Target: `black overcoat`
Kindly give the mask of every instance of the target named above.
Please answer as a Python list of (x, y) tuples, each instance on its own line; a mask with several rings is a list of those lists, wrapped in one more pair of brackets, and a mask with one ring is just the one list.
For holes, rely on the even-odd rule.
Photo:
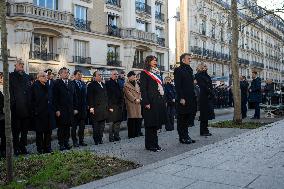
[(46, 132), (51, 130), (50, 118), (48, 106), (49, 106), (48, 90), (47, 86), (42, 84), (38, 81), (35, 81), (31, 88), (32, 102), (32, 103), (33, 123), (35, 128), (35, 131), (38, 132)]
[(106, 87), (104, 83), (100, 83), (102, 84), (102, 88), (100, 85), (97, 81), (94, 81), (89, 84), (87, 89), (88, 103), (89, 108), (94, 108), (95, 115), (91, 114), (92, 119), (95, 121), (100, 121), (107, 120), (109, 111), (108, 110), (108, 99)]
[(48, 100), (49, 98), (48, 102), (49, 118), (50, 124), (52, 129), (55, 129), (56, 127), (55, 110), (54, 103), (53, 92), (54, 84), (54, 80), (48, 80), (46, 84), (48, 91)]
[(62, 79), (59, 79), (55, 81), (53, 90), (53, 94), (55, 111), (60, 111), (61, 116), (57, 117), (57, 127), (67, 126), (71, 126), (73, 124), (74, 118), (74, 110), (78, 109), (76, 100), (76, 96), (74, 83), (70, 80), (68, 80), (68, 85), (66, 85)]
[(123, 115), (124, 99), (123, 92), (121, 88), (120, 87), (118, 82), (113, 80), (114, 79), (110, 79), (110, 80), (106, 82), (106, 86), (108, 99), (108, 103), (109, 109), (113, 109), (114, 110), (113, 112), (109, 112), (108, 121), (109, 122), (119, 122), (123, 121)]
[(215, 118), (214, 109), (214, 100), (213, 87), (211, 77), (206, 73), (208, 72), (198, 72), (195, 76), (195, 78), (200, 89), (199, 98), (199, 105), (200, 115), (199, 120), (201, 121), (205, 121), (210, 120)]
[[(78, 115), (77, 115), (81, 120), (85, 120), (87, 116), (87, 91), (86, 84), (82, 81), (78, 81), (74, 80), (73, 82), (75, 87), (76, 98), (78, 109)], [(80, 82), (80, 84), (77, 83)]]
[(246, 104), (248, 100), (248, 90), (249, 84), (245, 79), (244, 81), (240, 81), (241, 96), (241, 103)]
[(261, 80), (258, 76), (257, 78), (253, 79), (251, 83), (249, 95), (249, 102), (260, 103), (261, 101)]
[[(140, 87), (142, 99), (142, 113), (143, 111), (144, 124), (146, 128), (155, 128), (160, 129), (162, 125), (166, 123), (167, 119), (166, 110), (166, 106), (165, 97), (161, 96), (158, 90), (158, 85), (156, 81), (154, 80), (148, 75), (143, 71), (142, 70), (140, 77)], [(150, 109), (146, 109), (144, 105), (150, 105)]]
[[(196, 97), (194, 89), (194, 79), (193, 72), (192, 68), (188, 65), (181, 63), (180, 67), (174, 69), (174, 78), (175, 86), (177, 97), (176, 96), (177, 112), (179, 114), (186, 114), (195, 115), (197, 110), (196, 103)], [(180, 99), (185, 99), (186, 104), (184, 105), (180, 104)]]
[(9, 89), (10, 87), (10, 95), (11, 111), (12, 119), (16, 119), (18, 118), (25, 119), (30, 118), (31, 114), (31, 81), (29, 75), (23, 72), (21, 75), (18, 71), (13, 71), (15, 72), (10, 73), (9, 80), (10, 84)]

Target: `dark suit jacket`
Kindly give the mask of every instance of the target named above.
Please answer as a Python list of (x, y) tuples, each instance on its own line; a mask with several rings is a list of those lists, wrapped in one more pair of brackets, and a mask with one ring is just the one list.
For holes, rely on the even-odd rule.
[(74, 118), (74, 110), (78, 110), (78, 106), (77, 105), (75, 89), (74, 83), (70, 80), (68, 80), (68, 86), (64, 83), (62, 79), (59, 79), (55, 81), (53, 93), (54, 101), (55, 112), (59, 110), (61, 115), (57, 118), (57, 127), (67, 126), (71, 126), (73, 122)]
[(256, 102), (260, 103), (261, 101), (261, 79), (258, 77), (252, 80), (250, 88), (248, 88), (252, 91), (249, 94), (249, 101), (252, 102)]
[(98, 82), (94, 81), (88, 85), (87, 95), (88, 93), (88, 104), (89, 108), (94, 108), (95, 114), (93, 115), (92, 113), (91, 115), (94, 121), (102, 121), (107, 119), (109, 111), (108, 110), (108, 101), (107, 92), (105, 84), (102, 83), (103, 89)]
[[(174, 76), (175, 86), (177, 97), (176, 96), (177, 109), (177, 113), (180, 114), (188, 114), (195, 115), (197, 107), (196, 106), (196, 98), (194, 88), (194, 79), (193, 72), (192, 68), (188, 65), (181, 63), (180, 67), (174, 69)], [(185, 99), (186, 103), (184, 106), (179, 103), (181, 99)]]
[(53, 80), (48, 80), (46, 84), (48, 91), (48, 102), (49, 118), (50, 124), (52, 129), (55, 129), (56, 127), (55, 110), (54, 104), (53, 91), (55, 81)]
[[(76, 97), (77, 104), (79, 113), (78, 112), (78, 117), (83, 120), (86, 118), (87, 114), (87, 93), (86, 84), (82, 81), (78, 81), (74, 80), (73, 82), (75, 87)], [(80, 86), (78, 83), (76, 82), (80, 82)]]

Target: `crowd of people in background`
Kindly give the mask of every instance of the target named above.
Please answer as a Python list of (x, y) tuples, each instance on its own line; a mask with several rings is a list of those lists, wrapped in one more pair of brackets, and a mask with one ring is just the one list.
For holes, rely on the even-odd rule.
[[(51, 153), (52, 130), (57, 129), (57, 134), (59, 150), (68, 150), (74, 147), (87, 146), (84, 140), (85, 124), (92, 124), (94, 145), (98, 145), (103, 143), (105, 124), (109, 122), (109, 142), (121, 141), (120, 126), (123, 121), (127, 121), (128, 133), (128, 139), (145, 135), (145, 149), (156, 152), (161, 150), (158, 140), (158, 132), (164, 124), (166, 131), (174, 130), (175, 119), (177, 119), (177, 129), (180, 144), (189, 144), (196, 142), (190, 137), (188, 128), (195, 125), (196, 112), (200, 110), (200, 136), (212, 136), (208, 129), (208, 120), (215, 119), (214, 108), (233, 106), (232, 86), (227, 87), (223, 81), (219, 86), (214, 87), (211, 78), (207, 72), (207, 65), (203, 63), (197, 65), (196, 75), (190, 65), (191, 55), (186, 53), (180, 56), (180, 66), (174, 70), (174, 81), (170, 76), (163, 79), (157, 64), (157, 58), (153, 56), (146, 56), (144, 70), (139, 73), (131, 71), (127, 74), (123, 71), (112, 70), (109, 80), (105, 80), (100, 71), (94, 71), (91, 81), (85, 83), (82, 79), (82, 72), (76, 69), (71, 77), (69, 70), (64, 67), (59, 70), (57, 79), (54, 79), (54, 73), (49, 69), (43, 72), (39, 72), (36, 79), (32, 80), (24, 71), (24, 64), (22, 60), (17, 60), (14, 72), (10, 73), (10, 85), (12, 128), (14, 155), (28, 154), (27, 147), (27, 137), (28, 131), (36, 131), (36, 144), (38, 153)], [(262, 100), (261, 81), (256, 72), (253, 72), (251, 85), (247, 82), (245, 77), (241, 76), (240, 81), (242, 112), (242, 117), (247, 118), (247, 103), (252, 103), (255, 109), (254, 119), (260, 119), (260, 111), (259, 104)], [(4, 97), (0, 91), (0, 134), (1, 139), (0, 152), (1, 157), (5, 155), (4, 111), (3, 113)], [(267, 94), (271, 95), (273, 87), (269, 81), (265, 89)], [(142, 124), (145, 129), (145, 134), (141, 133)], [(71, 138), (74, 145), (69, 144)]]

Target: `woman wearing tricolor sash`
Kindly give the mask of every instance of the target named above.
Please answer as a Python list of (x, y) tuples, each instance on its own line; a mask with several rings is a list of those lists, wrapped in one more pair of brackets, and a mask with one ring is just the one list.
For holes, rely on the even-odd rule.
[(158, 138), (157, 131), (161, 128), (163, 124), (165, 124), (167, 119), (166, 114), (166, 105), (164, 97), (164, 91), (162, 79), (159, 69), (157, 67), (157, 58), (151, 55), (146, 57), (145, 62), (145, 69), (141, 72), (140, 79), (140, 84), (142, 99), (143, 115), (144, 119), (145, 133), (145, 145), (146, 149), (152, 151), (156, 152), (162, 150), (158, 143)]

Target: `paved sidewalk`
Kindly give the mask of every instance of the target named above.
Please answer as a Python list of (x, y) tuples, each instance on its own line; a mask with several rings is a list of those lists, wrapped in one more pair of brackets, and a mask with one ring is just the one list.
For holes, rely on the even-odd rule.
[(243, 188), (252, 189), (284, 189), (284, 120), (271, 124), (265, 127), (247, 132), (235, 137), (227, 139), (217, 143), (205, 146), (201, 148), (190, 151), (174, 157), (127, 172), (77, 187), (75, 189), (90, 189), (94, 188), (99, 189), (165, 189), (169, 188), (174, 189), (235, 189)]

